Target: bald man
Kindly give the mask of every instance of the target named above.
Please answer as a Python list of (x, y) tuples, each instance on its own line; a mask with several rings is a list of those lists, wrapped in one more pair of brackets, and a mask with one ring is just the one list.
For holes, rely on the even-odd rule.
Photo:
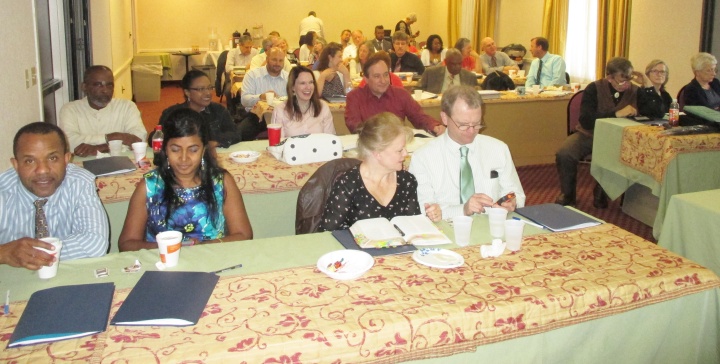
[(515, 62), (505, 53), (497, 50), (494, 40), (490, 37), (486, 37), (481, 42), (481, 50), (484, 53), (479, 57), (482, 65), (482, 72), (485, 74), (489, 74), (493, 72), (498, 71), (506, 73), (510, 70), (519, 70), (519, 68)]

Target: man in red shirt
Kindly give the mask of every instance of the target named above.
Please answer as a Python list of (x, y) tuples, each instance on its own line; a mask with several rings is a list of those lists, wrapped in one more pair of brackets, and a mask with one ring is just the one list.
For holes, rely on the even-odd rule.
[(382, 112), (391, 112), (403, 120), (407, 118), (416, 129), (423, 129), (434, 135), (441, 135), (445, 130), (445, 126), (437, 120), (426, 114), (420, 106), (406, 90), (400, 87), (390, 86), (390, 58), (386, 52), (381, 51), (372, 55), (363, 66), (364, 81), (368, 83), (366, 87), (356, 88), (347, 94), (345, 114), (345, 121), (348, 128), (353, 133), (360, 124), (371, 117)]

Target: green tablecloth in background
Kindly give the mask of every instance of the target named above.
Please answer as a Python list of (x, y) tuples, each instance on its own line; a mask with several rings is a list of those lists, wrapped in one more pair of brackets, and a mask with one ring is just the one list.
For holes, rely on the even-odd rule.
[(610, 198), (614, 200), (624, 193), (632, 185), (637, 183), (648, 187), (654, 195), (659, 197), (658, 211), (653, 226), (653, 234), (657, 239), (660, 234), (670, 198), (675, 194), (701, 191), (720, 188), (720, 151), (705, 151), (698, 153), (682, 153), (669, 163), (663, 183), (658, 182), (650, 176), (622, 163), (620, 157), (623, 128), (627, 126), (641, 125), (637, 122), (624, 118), (598, 119), (594, 130), (594, 138), (591, 169), (592, 176), (597, 180), (607, 193)]
[(667, 210), (658, 245), (690, 259), (712, 270), (720, 276), (720, 189), (676, 195), (671, 197)]

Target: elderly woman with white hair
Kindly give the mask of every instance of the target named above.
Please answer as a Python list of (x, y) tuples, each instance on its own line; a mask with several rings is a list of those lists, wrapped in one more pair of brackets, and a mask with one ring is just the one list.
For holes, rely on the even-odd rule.
[(640, 78), (642, 84), (638, 91), (637, 102), (639, 114), (650, 118), (661, 119), (669, 110), (670, 103), (672, 102), (672, 98), (665, 88), (669, 78), (669, 69), (666, 63), (658, 58), (650, 62), (646, 67), (644, 75), (638, 72), (634, 72), (638, 80)]
[(695, 78), (688, 84), (684, 88), (684, 105), (696, 105), (705, 106), (715, 110), (720, 110), (720, 81), (715, 78), (717, 71), (717, 60), (712, 54), (701, 52), (691, 58), (691, 65)]
[(395, 27), (395, 32), (400, 31), (406, 33), (409, 37), (414, 38), (418, 37), (420, 33), (419, 30), (412, 34), (411, 25), (417, 22), (417, 16), (414, 12), (408, 14), (405, 19), (398, 22)]

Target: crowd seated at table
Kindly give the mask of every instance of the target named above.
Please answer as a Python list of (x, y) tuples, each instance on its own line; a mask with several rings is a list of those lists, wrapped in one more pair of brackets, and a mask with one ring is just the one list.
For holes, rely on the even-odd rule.
[[(409, 30), (418, 18), (412, 13), (398, 23), (390, 42), (382, 25), (375, 27), (373, 40), (367, 40), (360, 29), (341, 31), (339, 42), (325, 43), (322, 21), (311, 11), (301, 27), (301, 46), (296, 60), (285, 39), (273, 31), (262, 42), (262, 49), (255, 49), (249, 36), (240, 36), (228, 54), (225, 70), (229, 77), (235, 68), (247, 68), (239, 95), (245, 109), (240, 123), (221, 105), (212, 101), (212, 87), (208, 75), (196, 70), (187, 72), (181, 82), (185, 101), (166, 109), (158, 122), (165, 131), (163, 148), (155, 162), (157, 169), (146, 174), (132, 197), (120, 243), (122, 250), (153, 248), (153, 235), (164, 228), (186, 229), (186, 241), (196, 243), (251, 239), (252, 231), (237, 185), (217, 163), (215, 147), (226, 148), (241, 141), (255, 140), (265, 129), (267, 123), (282, 124), (282, 138), (312, 133), (335, 134), (331, 111), (323, 97), (346, 95), (345, 121), (349, 131), (358, 133), (363, 163), (354, 169), (355, 185), (367, 188), (378, 206), (385, 208), (396, 185), (389, 181), (407, 181), (411, 191), (405, 199), (419, 200), (418, 209), (402, 213), (428, 212), (434, 221), (461, 213), (478, 213), (509, 191), (518, 197), (505, 207), (512, 210), (523, 205), (525, 199), (506, 144), (477, 134), (484, 125), (482, 118), (474, 114), (481, 106), (466, 93), (478, 87), (477, 74), (495, 70), (505, 73), (518, 68), (517, 64), (497, 49), (492, 38), (483, 39), (478, 54), (468, 38), (451, 39), (454, 48), (445, 48), (443, 39), (436, 34), (429, 35), (424, 48), (416, 49), (413, 45), (420, 32)], [(593, 121), (601, 117), (634, 115), (638, 112), (660, 118), (669, 106), (669, 95), (665, 89), (668, 78), (668, 65), (656, 59), (635, 79), (644, 87), (639, 90), (628, 81), (633, 67), (627, 60), (613, 59), (607, 63), (607, 77), (590, 84), (584, 92), (579, 132), (572, 134), (556, 154), (562, 193), (557, 202), (571, 205), (575, 203), (574, 184), (577, 161), (591, 150)], [(113, 73), (105, 66), (89, 67), (83, 83), (87, 98), (66, 105), (61, 113), (61, 126), (67, 134), (71, 150), (80, 157), (107, 151), (108, 142), (119, 138), (126, 145), (145, 139), (147, 135), (103, 121), (104, 133), (81, 131), (75, 126), (89, 123), (72, 121), (70, 110), (83, 104), (101, 119), (113, 108), (104, 106), (122, 103), (133, 106), (123, 122), (134, 125), (142, 122), (133, 103), (112, 99)], [(498, 180), (485, 181), (487, 176), (475, 175), (476, 191), (458, 207), (445, 194), (457, 194), (454, 188), (447, 189), (456, 179), (433, 169), (444, 163), (424, 161), (433, 148), (443, 149), (448, 144), (468, 145), (473, 174), (490, 167), (500, 175)], [(691, 59), (696, 78), (685, 87), (685, 104), (704, 104), (716, 109), (720, 103), (720, 83), (714, 78), (717, 61), (712, 55), (701, 53)], [(413, 126), (438, 138), (419, 151), (407, 173), (399, 166), (405, 150), (400, 141), (405, 132), (394, 124), (406, 117)], [(427, 115), (404, 87), (409, 87), (394, 72), (408, 72), (423, 75), (416, 88), (443, 95), (441, 121)], [(538, 74), (529, 75), (528, 81), (542, 84), (557, 72), (544, 68), (565, 62), (558, 56), (547, 53), (547, 40), (541, 36), (530, 39), (530, 50), (536, 58), (532, 65)], [(198, 202), (210, 216), (201, 222), (194, 220), (192, 232), (179, 222), (187, 207), (179, 202), (191, 204)], [(338, 208), (329, 203), (324, 228), (348, 227), (351, 221), (343, 218), (329, 221)], [(378, 128), (395, 132), (371, 142), (367, 141), (366, 135)], [(195, 156), (173, 162), (174, 156), (192, 151)], [(479, 150), (486, 147), (494, 150), (492, 159)], [(602, 204), (603, 194), (601, 189), (596, 192), (596, 203)], [(383, 155), (397, 153), (397, 161), (390, 161)], [(260, 100), (266, 102), (262, 113), (256, 107)], [(269, 120), (262, 119), (269, 106), (272, 112)], [(375, 195), (371, 182), (383, 193)], [(451, 158), (460, 158), (460, 152), (454, 151)], [(180, 198), (180, 193), (199, 200)], [(564, 80), (550, 82), (562, 86)], [(271, 93), (276, 101), (267, 102)]]

